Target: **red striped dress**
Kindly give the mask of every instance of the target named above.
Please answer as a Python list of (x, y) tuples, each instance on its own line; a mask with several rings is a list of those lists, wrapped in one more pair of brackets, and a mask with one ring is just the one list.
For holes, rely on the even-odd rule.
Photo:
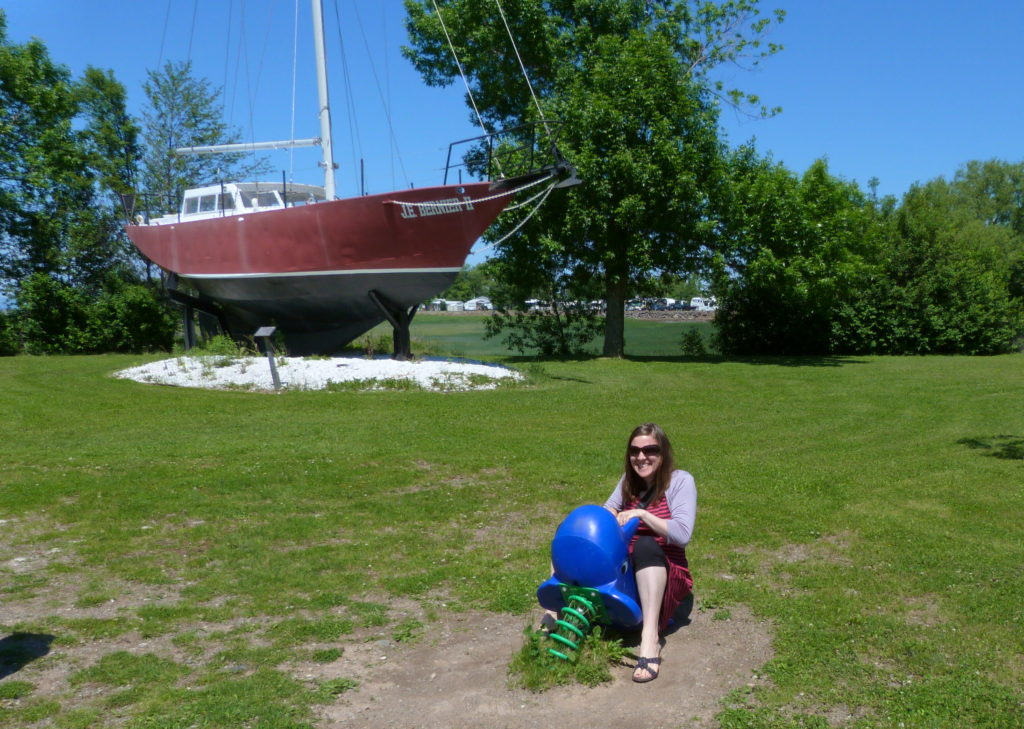
[[(668, 579), (660, 613), (659, 630), (664, 631), (676, 609), (692, 593), (693, 581), (688, 565), (685, 548), (668, 543), (666, 539), (658, 535), (642, 521), (629, 546), (630, 555), (637, 539), (642, 536), (653, 536), (663, 551), (668, 563)], [(662, 496), (658, 501), (648, 506), (646, 510), (652, 514), (667, 521), (672, 517), (666, 497)], [(623, 511), (638, 508), (638, 502), (634, 501), (625, 506)]]

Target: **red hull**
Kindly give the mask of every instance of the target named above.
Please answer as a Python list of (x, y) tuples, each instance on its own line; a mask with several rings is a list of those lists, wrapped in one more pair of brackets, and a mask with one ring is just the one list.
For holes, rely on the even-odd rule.
[[(221, 274), (232, 275), (392, 269), (461, 267), (471, 247), (507, 204), (507, 196), (479, 202), (492, 194), (489, 182), (464, 185), (416, 189), (288, 208), (165, 225), (127, 226), (128, 235), (145, 256), (161, 267), (185, 277)], [(423, 206), (411, 205), (417, 203), (435, 203)]]
[(295, 207), (163, 225), (128, 225), (126, 234), (149, 260), (184, 279), (223, 307), (236, 327), (252, 327), (275, 323), (292, 339), (295, 353), (334, 350), (385, 319), (368, 294), (372, 289), (401, 307), (411, 307), (439, 293), (453, 281), (474, 243), (507, 205), (509, 197), (490, 198), (494, 189), (487, 182), (408, 190)]

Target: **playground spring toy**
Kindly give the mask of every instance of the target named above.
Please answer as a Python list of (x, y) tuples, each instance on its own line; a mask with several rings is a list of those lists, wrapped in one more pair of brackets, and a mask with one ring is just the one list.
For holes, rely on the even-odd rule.
[(550, 655), (569, 661), (595, 623), (625, 629), (634, 628), (642, 623), (642, 614), (628, 546), (640, 523), (639, 518), (632, 518), (622, 528), (613, 514), (601, 506), (585, 505), (573, 510), (557, 528), (551, 547), (553, 575), (538, 587), (537, 596), (541, 606), (560, 615), (549, 635), (555, 646), (548, 649)]

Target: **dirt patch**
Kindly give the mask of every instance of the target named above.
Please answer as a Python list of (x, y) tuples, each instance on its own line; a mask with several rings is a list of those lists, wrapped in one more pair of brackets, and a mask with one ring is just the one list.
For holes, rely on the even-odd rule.
[(661, 676), (647, 685), (633, 684), (631, 664), (613, 669), (614, 681), (594, 688), (578, 686), (562, 687), (538, 694), (508, 687), (507, 663), (522, 643), (525, 620), (507, 615), (473, 612), (450, 615), (428, 626), (428, 631), (413, 645), (382, 639), (346, 645), (342, 658), (328, 665), (305, 664), (295, 668), (301, 679), (355, 678), (361, 685), (321, 710), (320, 727), (335, 729), (342, 727), (488, 729), (534, 729), (539, 726), (557, 726), (567, 729), (591, 729), (595, 726), (642, 726), (650, 728), (715, 727), (721, 699), (734, 689), (751, 688), (762, 681), (756, 672), (772, 655), (769, 630), (742, 607), (732, 607), (729, 620), (715, 620), (712, 612), (693, 611), (692, 622), (666, 637)]
[[(722, 708), (721, 699), (734, 690), (752, 689), (764, 681), (757, 673), (772, 656), (770, 628), (740, 605), (730, 605), (728, 610), (701, 610), (699, 596), (688, 623), (665, 638), (661, 676), (647, 685), (631, 682), (632, 664), (613, 668), (613, 681), (597, 687), (562, 687), (540, 694), (509, 688), (507, 669), (512, 656), (520, 649), (526, 624), (539, 625), (540, 611), (528, 617), (477, 611), (450, 613), (442, 600), (421, 602), (368, 595), (388, 605), (388, 625), (363, 629), (332, 644), (305, 645), (303, 650), (341, 648), (341, 657), (328, 664), (308, 662), (280, 666), (300, 680), (356, 679), (360, 686), (317, 708), (317, 729), (368, 728), (532, 729), (550, 726), (571, 729), (621, 725), (673, 729), (684, 726), (702, 729), (717, 727), (714, 717)], [(190, 646), (176, 641), (173, 634), (145, 637), (136, 631), (65, 641), (60, 620), (132, 620), (139, 606), (178, 603), (181, 585), (148, 588), (107, 577), (98, 584), (97, 602), (78, 602), (89, 593), (81, 573), (70, 571), (48, 576), (45, 583), (0, 596), (4, 613), (38, 635), (28, 637), (45, 643), (26, 664), (11, 667), (14, 676), (34, 684), (36, 697), (58, 698), (67, 709), (96, 703), (98, 687), (69, 685), (68, 676), (112, 652), (152, 653), (198, 670), (224, 645), (218, 636), (250, 622), (258, 623), (250, 641), (270, 625), (269, 619), (240, 619), (221, 624), (195, 623), (187, 627), (197, 636)], [(0, 551), (0, 574), (5, 580), (37, 573), (54, 560), (74, 562), (67, 552), (53, 552), (49, 542), (16, 549), (10, 544)], [(400, 640), (396, 627), (406, 617), (414, 625)], [(16, 531), (8, 520), (6, 533)], [(54, 626), (42, 634), (47, 622)]]
[[(741, 606), (730, 606), (729, 619), (716, 619), (714, 611), (693, 610), (690, 622), (665, 638), (661, 676), (652, 683), (641, 685), (631, 682), (632, 664), (613, 668), (613, 681), (594, 688), (578, 686), (562, 687), (538, 694), (508, 687), (508, 662), (522, 644), (526, 618), (485, 612), (442, 613), (431, 621), (417, 602), (392, 600), (389, 616), (404, 615), (424, 621), (415, 640), (404, 642), (395, 639), (394, 624), (348, 636), (337, 643), (310, 645), (306, 648), (342, 648), (342, 656), (330, 664), (306, 662), (279, 667), (300, 680), (312, 682), (343, 678), (358, 680), (359, 686), (326, 705), (316, 707), (318, 729), (369, 728), (531, 729), (555, 725), (567, 729), (591, 729), (595, 726), (638, 725), (653, 729), (686, 727), (712, 729), (723, 698), (734, 689), (751, 689), (763, 682), (758, 670), (772, 657), (770, 630)], [(58, 697), (69, 707), (94, 703), (97, 687), (69, 685), (69, 676), (112, 652), (152, 653), (197, 670), (223, 645), (217, 640), (204, 643), (197, 654), (175, 644), (171, 634), (147, 639), (133, 631), (118, 636), (49, 647), (18, 676), (36, 685), (35, 695)], [(241, 622), (193, 625), (195, 632), (207, 636), (231, 630)], [(109, 615), (115, 606), (106, 606), (81, 613)], [(530, 616), (531, 625), (539, 624), (540, 613)], [(33, 605), (32, 613), (41, 612), (42, 605)]]

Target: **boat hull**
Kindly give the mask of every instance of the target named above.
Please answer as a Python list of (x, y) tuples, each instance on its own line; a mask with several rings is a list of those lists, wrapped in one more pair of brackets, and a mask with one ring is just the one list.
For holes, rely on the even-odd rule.
[(160, 225), (128, 225), (128, 236), (146, 257), (220, 305), (234, 334), (251, 334), (257, 327), (274, 324), (284, 333), (289, 349), (296, 354), (332, 352), (386, 319), (383, 311), (375, 304), (370, 291), (397, 308), (408, 309), (435, 296), (453, 282), (474, 243), (506, 206), (509, 197), (495, 197), (489, 182), (401, 191), (295, 207)]

